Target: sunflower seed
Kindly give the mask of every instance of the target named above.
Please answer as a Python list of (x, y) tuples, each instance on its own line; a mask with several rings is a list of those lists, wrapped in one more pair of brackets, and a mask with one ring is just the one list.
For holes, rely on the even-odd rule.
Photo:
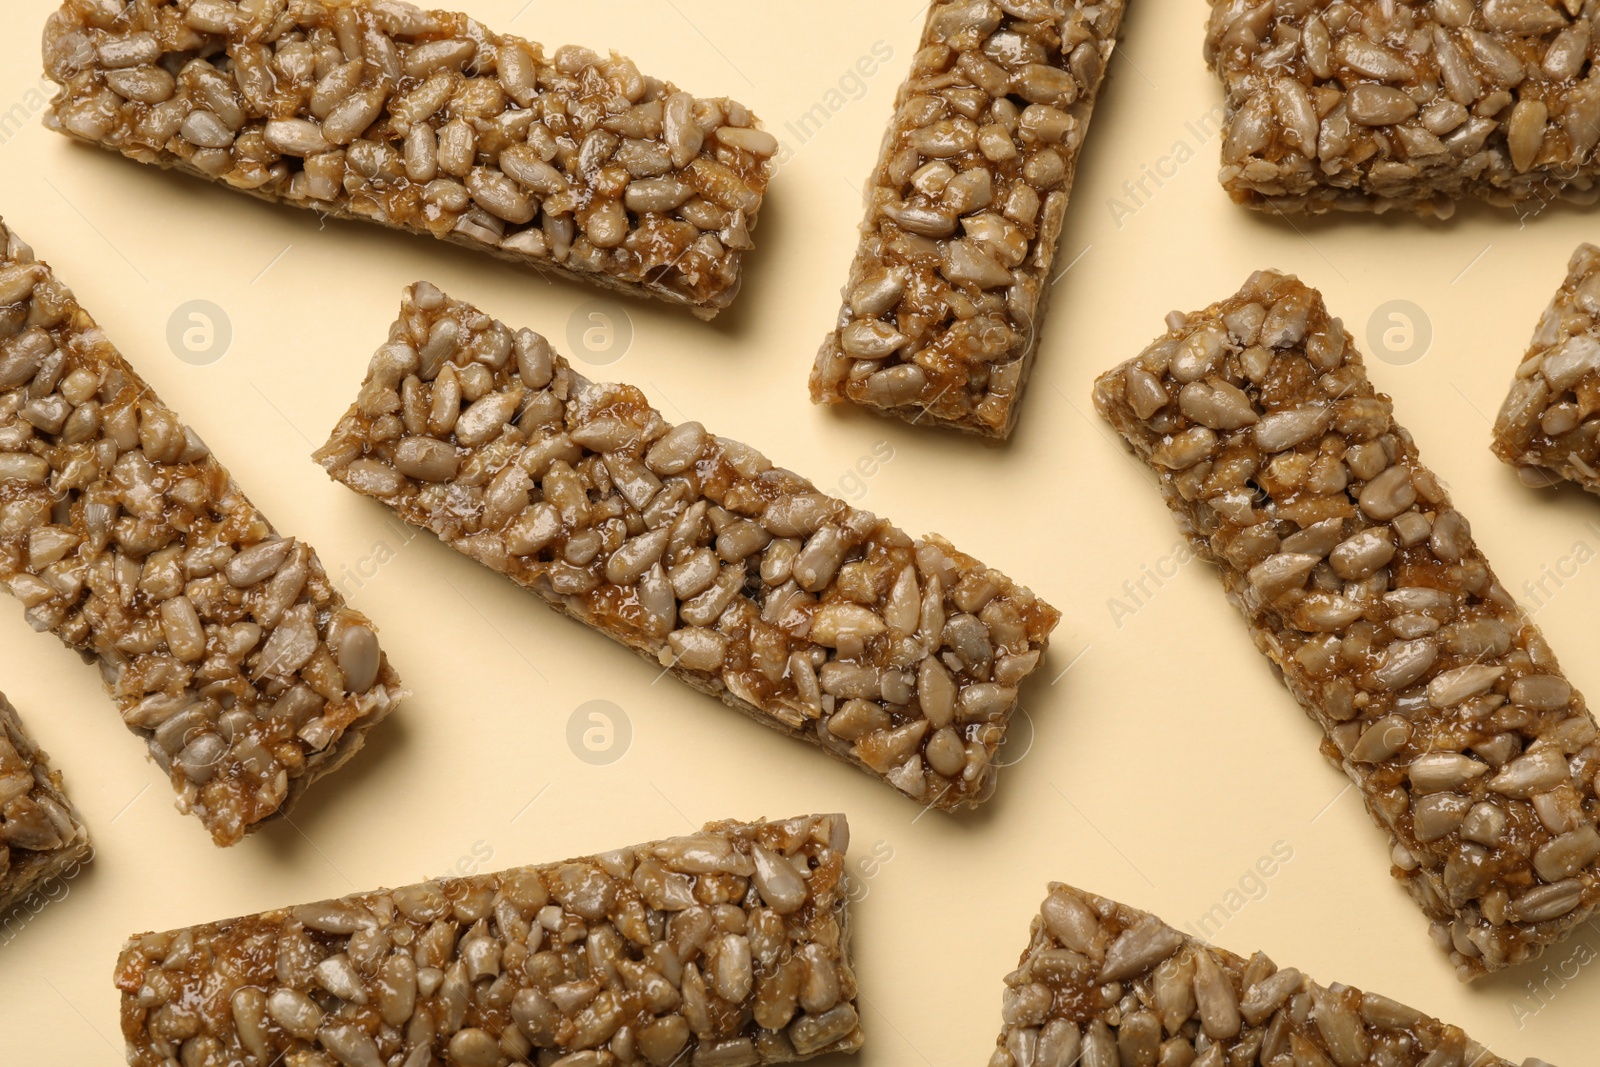
[(1120, 981), (1148, 969), (1155, 964), (1171, 956), (1183, 942), (1182, 934), (1152, 918), (1126, 931), (1111, 942), (1098, 978), (1103, 982)]
[(1505, 667), (1476, 664), (1442, 672), (1435, 676), (1428, 686), (1429, 700), (1436, 708), (1448, 708), (1489, 690), (1504, 673)]
[(1567, 760), (1559, 748), (1554, 746), (1542, 746), (1510, 762), (1487, 783), (1494, 792), (1513, 798), (1526, 799), (1536, 794), (1545, 792), (1569, 781), (1571, 774)]
[(1519, 922), (1532, 923), (1550, 921), (1570, 914), (1582, 901), (1584, 894), (1582, 883), (1575, 879), (1568, 879), (1557, 883), (1537, 887), (1519, 896), (1512, 902), (1511, 910)]
[(1224, 974), (1209, 951), (1201, 949), (1194, 952), (1195, 966), (1194, 981), (1197, 1007), (1205, 1035), (1215, 1040), (1236, 1037), (1239, 1033), (1242, 1023), (1237, 995), (1229, 975)]
[(1560, 835), (1540, 846), (1534, 856), (1534, 866), (1541, 878), (1548, 882), (1554, 883), (1576, 875), (1591, 863), (1600, 853), (1600, 833), (1591, 825), (1585, 824), (1576, 829)]

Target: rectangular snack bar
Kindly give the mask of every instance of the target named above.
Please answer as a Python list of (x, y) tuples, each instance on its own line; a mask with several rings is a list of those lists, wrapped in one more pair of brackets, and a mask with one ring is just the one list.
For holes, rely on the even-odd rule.
[(0, 918), (17, 903), (52, 880), (67, 877), (92, 854), (87, 831), (76, 808), (66, 796), (59, 773), (51, 767), (49, 757), (28, 737), (12, 704), (0, 693)]
[(1541, 318), (1529, 351), (1520, 366), (1495, 423), (1493, 452), (1516, 469), (1531, 484), (1544, 487), (1557, 477), (1571, 480), (1591, 492), (1600, 492), (1600, 420), (1593, 417), (1600, 408), (1600, 248), (1588, 243), (1580, 245), (1570, 260), (1568, 276)]
[(1204, 54), (1227, 92), (1220, 180), (1234, 200), (1249, 207), (1286, 213), (1399, 208), (1448, 218), (1459, 198), (1476, 196), (1498, 206), (1530, 205), (1533, 211), (1558, 198), (1591, 204), (1600, 193), (1600, 164), (1591, 156), (1600, 134), (1600, 71), (1588, 64), (1597, 9), (1575, 0), (1433, 0), (1427, 3), (1394, 3), (1389, 0), (1323, 0), (1287, 5), (1271, 0), (1213, 0)]
[(1138, 454), (1156, 470), (1164, 496), (1199, 554), (1219, 567), (1229, 598), (1245, 614), (1252, 637), (1326, 736), (1322, 752), (1352, 778), (1374, 820), (1392, 836), (1393, 871), (1433, 920), (1432, 932), (1465, 980), (1524, 961), (1567, 934), (1600, 904), (1600, 835), (1596, 829), (1597, 725), (1536, 627), (1500, 584), (1438, 478), (1422, 464), (1410, 434), (1394, 420), (1390, 398), (1374, 390), (1351, 338), (1315, 292), (1291, 276), (1259, 271), (1236, 295), (1203, 311), (1169, 319), (1172, 328), (1139, 356), (1098, 379), (1094, 402)]
[(200, 818), (218, 845), (234, 844), (265, 820), (286, 812), (311, 782), (346, 762), (404, 694), (366, 618), (344, 604), (309, 545), (279, 535), (192, 430), (151, 391), (47, 265), (0, 221), (0, 582), (23, 604), (27, 621), (99, 665), (102, 678), (129, 729), (148, 743), (150, 756), (169, 774), (179, 808)]
[(45, 70), (62, 87), (45, 118), (48, 127), (135, 159), (217, 181), (268, 200), (423, 233), (615, 290), (687, 306), (708, 320), (735, 299), (777, 146), (745, 107), (727, 98), (700, 99), (641, 72), (626, 58), (568, 46), (547, 55), (541, 45), (490, 31), (465, 14), (422, 10), (397, 0), (149, 0), (132, 5), (70, 0), (48, 20), (44, 40)]
[(858, 1050), (863, 1043), (850, 955), (845, 857), (849, 831), (843, 815), (819, 815), (774, 822), (711, 824), (700, 833), (569, 861), (373, 892), (128, 940), (116, 970), (130, 1067), (163, 1067), (175, 1063), (342, 1064), (352, 1067), (504, 1066), (527, 1063), (584, 1067), (646, 1063), (654, 1067), (752, 1067)]
[(316, 457), (335, 479), (394, 508), (399, 515), (700, 689), (773, 729), (808, 740), (926, 804), (951, 809), (985, 801), (994, 788), (995, 756), (1016, 706), (1018, 684), (1036, 668), (1059, 612), (935, 535), (916, 541), (888, 522), (830, 496), (741, 443), (709, 434), (700, 423), (669, 424), (632, 385), (590, 383), (532, 330), (516, 331), (421, 281), (407, 290), (388, 341), (374, 356), (358, 399)]
[(835, 329), (823, 343), (810, 378), (815, 403), (854, 402), (915, 423), (923, 421), (1000, 439), (1010, 435), (1038, 341), (1058, 245), (1078, 158), (1122, 18), (1125, 0), (1033, 0), (1003, 4), (985, 0), (935, 0), (910, 75), (902, 86), (875, 173), (861, 239)]
[[(1030, 942), (1016, 971), (1006, 977), (1002, 1030), (988, 1067), (1115, 1067), (1119, 1064), (1208, 1067), (1248, 1064), (1306, 1067), (1513, 1067), (1460, 1030), (1387, 997), (1339, 984), (1323, 986), (1293, 967), (1280, 969), (1261, 951), (1247, 959), (1186, 936), (1149, 913), (1056, 882), (1032, 923)], [(1522, 1067), (1551, 1067), (1542, 1060), (1528, 1059)]]

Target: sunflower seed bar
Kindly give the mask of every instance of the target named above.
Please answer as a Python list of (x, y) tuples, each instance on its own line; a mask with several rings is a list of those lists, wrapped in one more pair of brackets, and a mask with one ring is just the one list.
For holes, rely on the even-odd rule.
[(1497, 456), (1518, 470), (1531, 485), (1547, 486), (1555, 475), (1575, 482), (1591, 492), (1600, 492), (1600, 420), (1593, 417), (1600, 408), (1600, 248), (1588, 243), (1580, 245), (1571, 258), (1568, 276), (1539, 322), (1529, 353), (1524, 359), (1496, 421), (1493, 448)]
[(939, 0), (932, 4), (910, 76), (901, 89), (872, 184), (869, 206), (836, 328), (820, 349), (811, 378), (812, 400), (830, 405), (847, 400), (917, 423), (923, 421), (1000, 439), (1009, 436), (1035, 351), (1077, 160), (1120, 23), (1125, 0)]
[(265, 820), (284, 813), (311, 782), (345, 762), (403, 694), (366, 618), (344, 604), (309, 545), (279, 536), (195, 434), (153, 394), (46, 264), (0, 222), (0, 581), (20, 601), (34, 630), (51, 632), (98, 666), (128, 728), (148, 743), (150, 755), (169, 775), (181, 810), (197, 815), (220, 846), (235, 843)]
[(1273, 0), (1213, 0), (1204, 54), (1225, 87), (1227, 112), (1220, 178), (1235, 202), (1280, 212), (1403, 209), (1447, 218), (1460, 197), (1480, 197), (1495, 205), (1544, 204), (1562, 198), (1590, 203), (1600, 194), (1592, 151), (1600, 137), (1600, 72), (1587, 64), (1599, 5), (1583, 0), (1449, 0), (1397, 4), (1387, 0), (1337, 0), (1284, 5)]
[(649, 1063), (653, 1067), (750, 1067), (860, 1049), (863, 1042), (850, 957), (845, 860), (849, 829), (842, 814), (774, 822), (709, 824), (701, 833), (565, 862), (374, 892), (129, 940), (116, 971), (131, 1067), (165, 1067), (173, 1063), (344, 1064), (353, 1067), (426, 1067), (439, 1063), (483, 1067), (528, 1063), (588, 1067)]
[(60, 774), (51, 767), (48, 756), (28, 737), (12, 704), (0, 693), (0, 915), (53, 879), (67, 877), (93, 853), (80, 815), (65, 794)]
[[(1386, 997), (1338, 984), (1322, 986), (1295, 968), (1280, 969), (1261, 951), (1246, 959), (1184, 935), (1148, 913), (1057, 882), (1032, 922), (1030, 943), (1017, 970), (1006, 978), (1002, 1031), (988, 1067), (1114, 1067), (1118, 1064), (1207, 1067), (1247, 1064), (1340, 1067), (1512, 1067), (1459, 1029)], [(1523, 1067), (1551, 1067), (1542, 1060), (1529, 1059)]]
[(530, 329), (518, 332), (421, 281), (406, 291), (399, 319), (372, 361), (359, 397), (316, 458), (335, 479), (394, 508), (402, 518), (539, 594), (550, 603), (753, 718), (885, 779), (917, 801), (948, 809), (980, 803), (994, 790), (995, 756), (1017, 702), (1017, 685), (1034, 670), (1060, 614), (1032, 594), (934, 535), (916, 541), (886, 521), (829, 496), (739, 442), (710, 435), (699, 423), (669, 424), (632, 385), (589, 383)]
[(1261, 271), (1231, 298), (1191, 315), (1173, 314), (1167, 335), (1096, 383), (1095, 404), (1158, 475), (1162, 492), (1199, 553), (1219, 567), (1229, 596), (1246, 616), (1254, 639), (1326, 737), (1322, 750), (1357, 784), (1371, 815), (1393, 838), (1393, 870), (1433, 920), (1433, 934), (1465, 979), (1523, 962), (1565, 935), (1600, 903), (1596, 724), (1537, 629), (1501, 586), (1437, 477), (1422, 464), (1409, 433), (1394, 420), (1390, 398), (1374, 390), (1350, 337), (1316, 292), (1289, 275)]
[(50, 128), (139, 160), (218, 181), (265, 199), (423, 233), (622, 292), (657, 297), (711, 318), (735, 298), (778, 143), (742, 105), (724, 98), (699, 99), (644, 74), (628, 59), (569, 46), (548, 54), (536, 43), (493, 33), (465, 14), (425, 11), (395, 0), (149, 0), (134, 4), (70, 0), (46, 24), (45, 69), (62, 87), (45, 119)]

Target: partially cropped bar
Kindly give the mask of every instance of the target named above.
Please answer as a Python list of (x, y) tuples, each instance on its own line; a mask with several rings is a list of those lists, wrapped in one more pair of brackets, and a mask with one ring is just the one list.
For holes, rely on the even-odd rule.
[(51, 632), (98, 667), (123, 719), (170, 778), (180, 810), (197, 815), (219, 845), (233, 844), (265, 821), (286, 812), (310, 783), (348, 760), (403, 694), (367, 619), (344, 603), (309, 545), (279, 535), (203, 443), (133, 370), (49, 267), (0, 221), (0, 582), (20, 601), (34, 630)]
[(230, 0), (144, 0), (136, 5), (70, 0), (47, 21), (44, 43), (45, 70), (61, 87), (44, 121), (51, 128), (142, 162), (172, 168), (269, 200), (428, 234), (546, 271), (683, 306), (706, 319), (733, 303), (778, 144), (741, 104), (725, 98), (697, 98), (641, 71), (625, 57), (570, 46), (551, 51), (515, 36), (495, 34), (465, 14), (422, 10), (398, 0), (336, 0), (234, 3)]
[(0, 693), (0, 919), (13, 906), (56, 880), (69, 879), (92, 854), (87, 831), (77, 810), (65, 794), (60, 774), (51, 765), (48, 757), (27, 735), (12, 704)]
[(1518, 369), (1495, 424), (1493, 450), (1499, 458), (1514, 467), (1533, 486), (1548, 486), (1559, 478), (1571, 480), (1591, 492), (1600, 493), (1600, 371), (1600, 248), (1586, 243), (1579, 246), (1569, 262), (1568, 275), (1539, 322), (1529, 350)]
[[(1002, 1030), (988, 1067), (1110, 1067), (1133, 1064), (1166, 1067), (1221, 1067), (1255, 1063), (1300, 1067), (1513, 1067), (1459, 1029), (1382, 995), (1339, 984), (1321, 985), (1294, 967), (1280, 968), (1261, 951), (1247, 959), (1184, 935), (1151, 914), (1057, 882), (1032, 922), (1030, 942), (1016, 971), (1006, 977)], [(1522, 1067), (1552, 1067), (1540, 1059), (1528, 1059)]]
[(517, 332), (422, 281), (405, 292), (400, 317), (373, 359), (358, 399), (316, 457), (331, 475), (575, 617), (762, 724), (814, 743), (926, 804), (951, 809), (983, 802), (993, 791), (996, 755), (1017, 704), (1017, 685), (1035, 669), (1060, 614), (1033, 594), (934, 535), (918, 540), (774, 465), (749, 446), (710, 434), (700, 423), (669, 424), (634, 386), (588, 382), (531, 329)]
[(175, 1063), (323, 1064), (482, 1067), (534, 1064), (585, 1067), (646, 1063), (654, 1067), (754, 1067), (858, 1050), (863, 1042), (849, 950), (846, 819), (823, 814), (777, 822), (709, 824), (701, 833), (569, 861), (367, 893), (129, 940), (115, 972), (130, 1067), (167, 1067)]
[(1586, 3), (1539, 0), (1435, 0), (1423, 4), (1341, 0), (1286, 5), (1270, 0), (1212, 0), (1204, 54), (1227, 94), (1220, 180), (1235, 202), (1273, 213), (1405, 210), (1448, 218), (1462, 198), (1479, 198), (1528, 216), (1561, 199), (1591, 204), (1600, 194), (1600, 163), (1592, 153), (1600, 136), (1600, 71), (1589, 64), (1595, 12)]
[(1465, 980), (1525, 961), (1565, 936), (1600, 904), (1600, 838), (1594, 819), (1600, 753), (1595, 722), (1538, 630), (1498, 581), (1438, 478), (1423, 465), (1409, 433), (1395, 420), (1389, 398), (1373, 389), (1352, 339), (1315, 292), (1291, 276), (1260, 271), (1234, 296), (1197, 313), (1173, 315), (1166, 335), (1096, 383), (1095, 404), (1157, 474), (1163, 494), (1200, 555), (1218, 566), (1229, 597), (1245, 615), (1253, 639), (1327, 737), (1322, 751), (1351, 777), (1375, 821), (1391, 835), (1393, 871), (1431, 917), (1433, 934)]
[(1037, 344), (1078, 159), (1121, 21), (1125, 0), (1034, 0), (1016, 5), (981, 0), (939, 0), (932, 4), (910, 76), (901, 89), (869, 194), (869, 205), (836, 327), (823, 344), (811, 375), (811, 397), (818, 403), (852, 402), (916, 423), (944, 426), (994, 438), (1010, 436)]

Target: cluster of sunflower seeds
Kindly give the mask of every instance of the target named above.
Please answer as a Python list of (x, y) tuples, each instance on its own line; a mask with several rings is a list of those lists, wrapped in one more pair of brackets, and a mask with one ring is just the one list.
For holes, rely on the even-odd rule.
[(587, 624), (766, 725), (817, 744), (922, 802), (948, 809), (979, 803), (993, 792), (996, 754), (1017, 703), (1017, 687), (1037, 666), (1059, 612), (936, 536), (915, 540), (891, 524), (823, 492), (745, 445), (709, 434), (698, 422), (671, 425), (630, 385), (589, 383), (532, 330), (514, 330), (421, 281), (406, 291), (399, 318), (373, 359), (358, 399), (317, 456), (331, 475)]
[(686, 305), (708, 319), (735, 298), (778, 143), (743, 106), (726, 98), (698, 99), (642, 72), (628, 59), (568, 46), (548, 54), (536, 43), (494, 33), (464, 14), (421, 10), (398, 0), (69, 0), (47, 23), (44, 48), (47, 73), (62, 86), (45, 121), (53, 128), (143, 162), (178, 169), (274, 201), (421, 232), (606, 287)]
[(1521, 364), (1496, 421), (1493, 448), (1496, 455), (1516, 469), (1530, 485), (1547, 486), (1557, 477), (1568, 479), (1593, 492), (1600, 492), (1600, 371), (1600, 248), (1585, 242), (1572, 254), (1567, 278), (1541, 318), (1528, 353)]
[(180, 809), (198, 815), (219, 845), (231, 844), (293, 803), (310, 782), (346, 761), (403, 694), (367, 619), (344, 604), (309, 545), (279, 536), (194, 432), (154, 395), (45, 263), (0, 222), (0, 582), (22, 603), (27, 621), (38, 631), (48, 631), (98, 665), (128, 728), (148, 743), (150, 755), (170, 776)]
[(26, 735), (13, 705), (0, 693), (0, 915), (53, 879), (69, 877), (92, 854), (87, 832), (78, 813), (65, 794), (59, 773), (50, 766), (48, 756)]
[(752, 1067), (856, 1050), (863, 1044), (850, 959), (845, 860), (849, 829), (842, 815), (825, 815), (751, 824), (719, 823), (695, 834), (566, 862), (367, 893), (129, 940), (115, 972), (129, 1064), (139, 1067), (279, 1063), (301, 1067), (429, 1067), (440, 1062), (465, 1067), (631, 1067)]
[[(1032, 923), (1030, 943), (1017, 970), (1006, 978), (1002, 1031), (989, 1067), (1360, 1067), (1512, 1067), (1458, 1029), (1386, 997), (1337, 984), (1323, 987), (1295, 968), (1280, 969), (1260, 951), (1247, 960), (1184, 935), (1147, 913), (1057, 882)], [(1531, 1058), (1523, 1067), (1550, 1067)]]
[(1229, 597), (1246, 616), (1253, 638), (1327, 737), (1323, 750), (1351, 776), (1373, 817), (1393, 837), (1392, 868), (1433, 920), (1433, 933), (1465, 979), (1525, 961), (1566, 934), (1600, 903), (1596, 724), (1537, 629), (1498, 581), (1436, 475), (1423, 466), (1410, 436), (1395, 420), (1389, 398), (1375, 391), (1342, 323), (1329, 317), (1320, 295), (1290, 276), (1260, 271), (1234, 296), (1201, 312), (1169, 317), (1170, 330), (1134, 359), (1100, 378), (1094, 394), (1099, 409), (1157, 474), (1165, 497), (1201, 555), (1219, 566)]
[(873, 178), (868, 209), (837, 324), (818, 354), (811, 378), (811, 398), (820, 403), (853, 402), (906, 419), (1003, 439), (1010, 434), (1034, 354), (1077, 160), (1121, 20), (1124, 0), (940, 0), (932, 5), (911, 73), (898, 94), (897, 107)]
[(1590, 0), (1430, 0), (1403, 4), (1387, 0), (1213, 0), (1205, 56), (1225, 86), (1228, 112), (1220, 178), (1236, 202), (1279, 211), (1384, 210), (1395, 207), (1448, 217), (1458, 199), (1471, 195), (1501, 206), (1569, 198), (1591, 203), (1600, 193), (1592, 151), (1600, 137), (1600, 71), (1589, 68), (1600, 5)]

